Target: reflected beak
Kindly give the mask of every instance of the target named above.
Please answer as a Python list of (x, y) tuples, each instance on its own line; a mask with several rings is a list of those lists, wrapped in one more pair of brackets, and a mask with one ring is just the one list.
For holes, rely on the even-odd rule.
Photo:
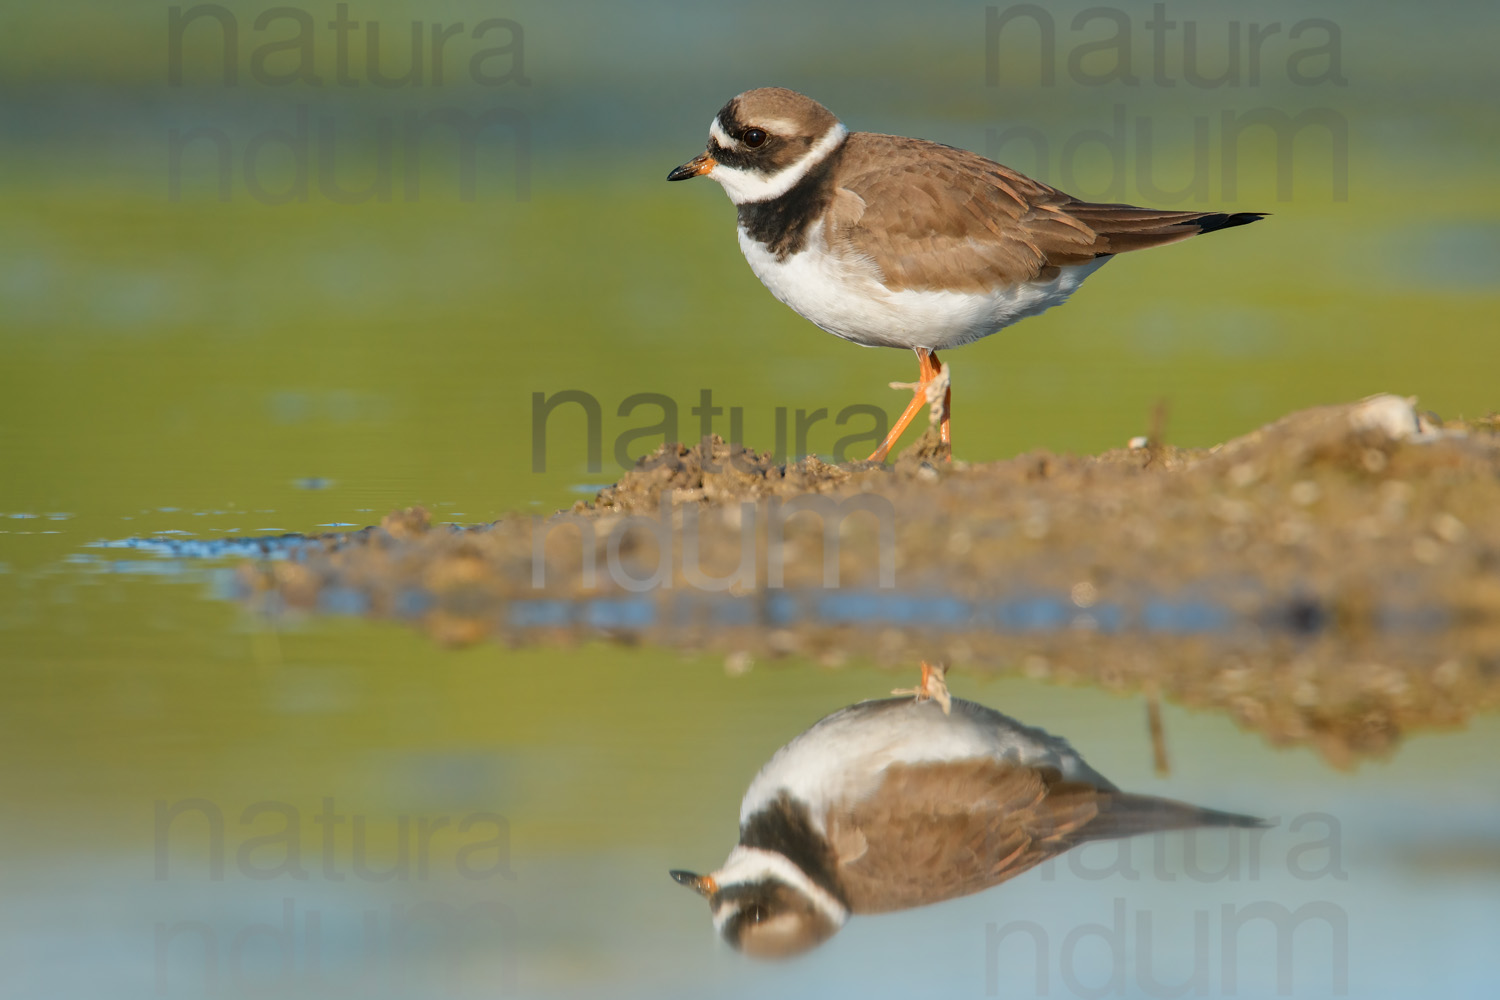
[(705, 174), (713, 170), (718, 163), (706, 152), (672, 170), (667, 177), (667, 181), (679, 181)]
[[(699, 894), (705, 897), (710, 896), (718, 891), (718, 885), (711, 876), (701, 876), (694, 873), (682, 870), (673, 870), (669, 872), (673, 879), (679, 883), (692, 889)], [(681, 170), (686, 169), (690, 164), (678, 169)], [(692, 176), (692, 174), (687, 174), (683, 176)]]

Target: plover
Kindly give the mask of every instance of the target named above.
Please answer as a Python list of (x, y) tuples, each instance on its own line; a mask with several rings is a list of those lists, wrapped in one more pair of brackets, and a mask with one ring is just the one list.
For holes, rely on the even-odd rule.
[(919, 139), (850, 131), (818, 101), (784, 88), (762, 88), (741, 93), (724, 105), (710, 124), (707, 151), (668, 173), (670, 181), (706, 176), (720, 183), (737, 207), (739, 244), (753, 271), (778, 299), (827, 332), (862, 345), (908, 348), (916, 352), (920, 379), (913, 385), (913, 399), (870, 460), (882, 460), (917, 413), (931, 406), (945, 444), (951, 444), (948, 373), (936, 352), (974, 341), (1066, 301), (1082, 282), (1115, 254), (1166, 244), (1255, 221), (1265, 214), (1161, 210), (1083, 201), (969, 151)]
[[(780, 749), (753, 779), (741, 805), (739, 842), (719, 869), (706, 875), (674, 870), (671, 877), (707, 898), (715, 928), (733, 947), (757, 957), (787, 957), (817, 946), (837, 932), (852, 914), (873, 914), (935, 903), (990, 888), (1082, 843), (1172, 829), (1264, 826), (1255, 818), (1122, 791), (1087, 764), (1067, 742), (973, 702), (954, 698), (948, 714), (936, 697), (862, 701), (826, 717)], [(929, 695), (932, 676), (925, 668), (922, 687)]]

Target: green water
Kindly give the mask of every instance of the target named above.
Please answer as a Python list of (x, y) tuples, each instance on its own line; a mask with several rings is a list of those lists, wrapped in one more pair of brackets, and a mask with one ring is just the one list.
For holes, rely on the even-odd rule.
[[(791, 660), (730, 677), (720, 660), (646, 648), (444, 649), (397, 625), (345, 620), (262, 621), (220, 598), (213, 565), (91, 547), (131, 536), (216, 538), (366, 524), (411, 503), (462, 523), (566, 506), (616, 475), (615, 442), (660, 417), (652, 406), (619, 415), (632, 393), (675, 399), (683, 437), (695, 437), (700, 391), (742, 411), (747, 444), (774, 448), (777, 413), (904, 403), (885, 383), (912, 378), (909, 356), (851, 346), (814, 329), (766, 294), (737, 253), (730, 205), (709, 181), (667, 186), (665, 172), (701, 150), (708, 117), (743, 87), (780, 81), (816, 94), (854, 127), (917, 134), (984, 151), (989, 130), (1032, 125), (1053, 142), (1109, 126), (1116, 103), (1155, 121), (1158, 184), (1185, 182), (1190, 117), (1264, 108), (1332, 108), (1348, 128), (1347, 198), (1338, 198), (1328, 139), (1311, 131), (1295, 146), (1291, 192), (1277, 191), (1275, 147), (1248, 135), (1235, 153), (1239, 191), (1227, 200), (1216, 133), (1204, 208), (1272, 211), (1265, 223), (1110, 263), (1067, 306), (945, 357), (953, 367), (957, 452), (978, 461), (1036, 448), (1097, 452), (1143, 432), (1166, 399), (1170, 441), (1206, 446), (1304, 406), (1395, 390), (1447, 416), (1483, 414), (1496, 405), (1500, 194), (1495, 191), (1494, 16), (1460, 7), (1286, 5), (1257, 18), (1334, 20), (1346, 83), (1290, 83), (1282, 48), (1259, 85), (1217, 89), (1152, 84), (1146, 6), (1128, 6), (1142, 85), (1082, 86), (1066, 74), (1071, 9), (1059, 9), (1061, 78), (1041, 87), (1023, 41), (1005, 36), (1000, 86), (986, 86), (983, 5), (904, 9), (897, 5), (453, 5), (444, 20), (508, 17), (523, 25), (526, 84), (376, 88), (353, 62), (356, 87), (264, 86), (249, 76), (256, 4), (230, 4), (243, 32), (240, 85), (223, 87), (213, 32), (185, 35), (184, 86), (170, 87), (166, 8), (78, 4), (6, 12), (0, 56), (0, 708), (0, 963), (17, 997), (256, 995), (497, 996), (908, 995), (936, 984), (955, 995), (1089, 993), (1112, 975), (1114, 952), (1097, 937), (1060, 956), (1067, 935), (1127, 907), (1123, 992), (1157, 996), (1136, 955), (1143, 911), (1156, 917), (1155, 972), (1169, 984), (1204, 966), (1210, 994), (1224, 994), (1223, 906), (1327, 904), (1345, 917), (1350, 996), (1489, 995), (1498, 981), (1487, 953), (1500, 925), (1500, 788), (1492, 772), (1496, 722), (1418, 738), (1354, 776), (1331, 773), (1308, 751), (1276, 753), (1223, 719), (1167, 709), (1174, 775), (1155, 778), (1139, 703), (1026, 681), (954, 677), (955, 690), (1064, 735), (1121, 786), (1280, 818), (1258, 874), (1203, 837), (1198, 861), (1233, 873), (1219, 882), (1187, 876), (1181, 842), (1164, 847), (1167, 872), (1085, 878), (1066, 865), (942, 907), (855, 922), (815, 956), (778, 969), (748, 964), (714, 941), (701, 902), (669, 881), (668, 867), (711, 868), (733, 844), (739, 797), (760, 762), (821, 714), (910, 680), (856, 661), (834, 670)], [(294, 126), (299, 102), (352, 136), (346, 187), (375, 175), (374, 122), (443, 107), (518, 111), (530, 131), (529, 168), (504, 130), (480, 145), (474, 200), (462, 199), (453, 147), (435, 144), (420, 198), (337, 205), (312, 184), (308, 201), (273, 206), (253, 196), (237, 163), (227, 203), (203, 146), (170, 197), (169, 130), (220, 127), (240, 158), (254, 135)], [(603, 467), (589, 469), (583, 419), (559, 410), (535, 470), (533, 393), (589, 392), (601, 403)], [(1337, 993), (1340, 967), (1333, 923), (1301, 930), (1289, 966), (1298, 996)], [(1247, 927), (1235, 945), (1239, 995), (1275, 994), (1274, 936)], [(457, 930), (427, 925), (393, 942), (394, 906), (499, 904)], [(1014, 942), (990, 949), (986, 930), (1021, 918), (1046, 930), (1048, 983)], [(1102, 190), (1116, 167), (1100, 145), (1071, 165), (1083, 185)], [(350, 8), (399, 36), (418, 8), (383, 2)], [(1206, 5), (1168, 5), (1223, 49), (1223, 14)], [(1320, 836), (1313, 812), (1337, 817), (1339, 853), (1288, 854)], [(223, 816), (224, 879), (212, 879), (207, 815)], [(844, 434), (829, 419), (808, 431), (808, 449), (827, 453)], [(289, 974), (276, 965), (288, 898), (296, 956)], [(161, 831), (157, 803), (206, 802)], [(1136, 147), (1126, 149), (1127, 200), (1143, 201)], [(288, 164), (267, 154), (267, 184), (289, 183)], [(343, 818), (325, 850), (324, 800)], [(334, 53), (323, 33), (316, 64), (332, 78)], [(1207, 952), (1193, 935), (1200, 911), (1210, 922)], [(444, 819), (422, 852), (414, 831)], [(366, 833), (356, 872), (355, 816)]]

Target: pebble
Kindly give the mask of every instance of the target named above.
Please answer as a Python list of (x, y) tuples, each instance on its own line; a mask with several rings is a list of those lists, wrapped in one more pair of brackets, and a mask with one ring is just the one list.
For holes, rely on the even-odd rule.
[(1443, 512), (1435, 516), (1432, 521), (1432, 531), (1442, 540), (1451, 544), (1456, 544), (1464, 539), (1467, 533), (1466, 527), (1461, 520), (1449, 513)]
[(724, 661), (724, 671), (726, 675), (733, 677), (743, 676), (751, 671), (754, 663), (753, 656), (746, 650), (737, 650), (727, 655)]
[(1243, 462), (1235, 465), (1229, 470), (1227, 477), (1231, 485), (1237, 488), (1245, 488), (1258, 480), (1260, 473), (1256, 466), (1250, 462)]

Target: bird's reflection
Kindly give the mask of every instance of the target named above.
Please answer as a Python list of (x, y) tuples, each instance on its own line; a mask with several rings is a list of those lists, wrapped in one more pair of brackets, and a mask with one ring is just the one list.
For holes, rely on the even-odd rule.
[(1122, 791), (1087, 764), (1067, 742), (974, 702), (948, 698), (941, 676), (925, 667), (917, 697), (862, 702), (827, 716), (779, 750), (752, 781), (741, 806), (740, 841), (720, 869), (704, 876), (676, 870), (671, 876), (707, 898), (716, 930), (733, 946), (756, 957), (787, 957), (819, 945), (838, 931), (852, 914), (880, 913), (938, 902), (990, 888), (1082, 843), (1172, 829), (1261, 826), (1255, 818)]

